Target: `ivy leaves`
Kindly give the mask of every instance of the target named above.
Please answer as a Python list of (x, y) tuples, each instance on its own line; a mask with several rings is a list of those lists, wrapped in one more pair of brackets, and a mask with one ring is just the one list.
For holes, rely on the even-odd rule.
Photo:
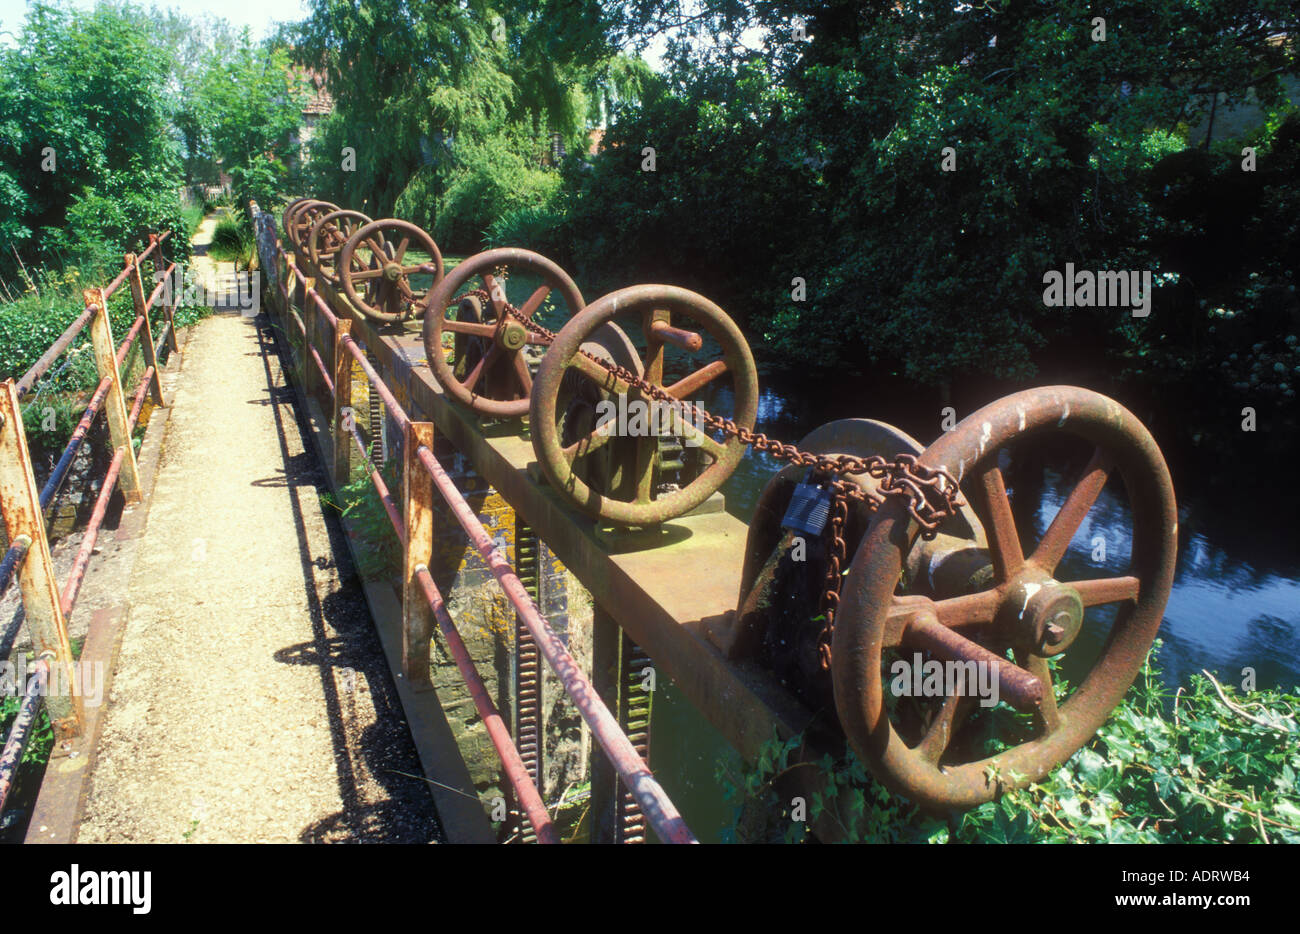
[(846, 842), (966, 842), (970, 843), (1107, 842), (1144, 843), (1300, 842), (1300, 796), (1295, 783), (1300, 770), (1300, 696), (1293, 692), (1264, 689), (1234, 700), (1227, 691), (1221, 698), (1210, 678), (1198, 674), (1175, 696), (1163, 690), (1156, 670), (1150, 660), (1126, 698), (1095, 738), (1043, 782), (1010, 792), (955, 819), (950, 825), (933, 819), (876, 784), (851, 752), (838, 763), (829, 756), (802, 766), (816, 769), (825, 788), (809, 798), (809, 822), (792, 829), (789, 802), (779, 800), (773, 786), (777, 777), (798, 763), (803, 737), (771, 741), (740, 780), (723, 783), (728, 800), (743, 802), (741, 810), (766, 814), (766, 833), (797, 841), (806, 837), (809, 824), (825, 817)]

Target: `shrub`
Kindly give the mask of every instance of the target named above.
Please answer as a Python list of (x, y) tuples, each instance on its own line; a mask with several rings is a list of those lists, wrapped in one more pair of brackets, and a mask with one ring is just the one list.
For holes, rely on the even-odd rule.
[(552, 198), (548, 203), (515, 209), (498, 217), (490, 223), (483, 236), (487, 247), (520, 247), (536, 251), (564, 265), (567, 260), (568, 252), (563, 230), (566, 214), (560, 198)]
[(242, 211), (234, 210), (223, 214), (216, 224), (209, 250), (209, 256), (218, 261), (234, 262), (238, 267), (251, 268), (256, 251), (256, 243), (251, 224)]
[[(821, 771), (827, 788), (808, 802), (810, 821), (828, 815), (850, 842), (1106, 842), (1149, 843), (1300, 842), (1300, 797), (1295, 780), (1300, 771), (1300, 726), (1297, 722), (1297, 693), (1263, 689), (1238, 698), (1207, 675), (1194, 675), (1189, 686), (1172, 694), (1162, 686), (1154, 661), (1158, 644), (1125, 699), (1091, 741), (1045, 780), (966, 812), (950, 824), (930, 817), (876, 783), (852, 751), (840, 763), (827, 756), (811, 765)], [(736, 776), (720, 766), (718, 778), (729, 801), (736, 805), (736, 821), (725, 835), (796, 843), (808, 838), (808, 823), (790, 821), (787, 802), (775, 794), (774, 779), (795, 765), (804, 738), (797, 736), (785, 741), (776, 738), (764, 746), (754, 767)]]
[(505, 138), (493, 138), (482, 144), (462, 143), (458, 155), (458, 164), (436, 206), (433, 235), (443, 248), (452, 251), (474, 252), (479, 248), (487, 230), (497, 219), (523, 209), (542, 209), (553, 200), (561, 185), (560, 174), (539, 167), (524, 157)]

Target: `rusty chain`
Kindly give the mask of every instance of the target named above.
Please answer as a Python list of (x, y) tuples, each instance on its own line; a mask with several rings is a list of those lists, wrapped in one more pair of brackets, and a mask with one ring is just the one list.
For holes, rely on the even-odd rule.
[[(942, 523), (957, 512), (962, 504), (958, 483), (948, 471), (923, 465), (911, 454), (896, 454), (892, 461), (881, 456), (822, 455), (799, 450), (795, 445), (768, 438), (765, 434), (736, 425), (734, 420), (714, 415), (689, 402), (680, 400), (620, 364), (611, 363), (581, 349), (577, 352), (623, 382), (656, 401), (688, 410), (709, 427), (779, 460), (810, 468), (813, 476), (821, 478), (833, 493), (829, 523), (830, 537), (826, 586), (820, 601), (822, 628), (817, 639), (821, 668), (829, 669), (831, 661), (831, 641), (847, 555), (847, 544), (843, 536), (850, 499), (864, 504), (872, 514), (892, 495), (906, 497), (908, 513), (919, 527), (923, 538), (933, 539)], [(557, 335), (521, 312), (503, 299), (500, 304), (508, 315), (548, 343), (554, 343)], [(880, 482), (877, 494), (843, 478), (850, 474), (865, 474)], [(485, 289), (474, 289), (456, 299), (457, 304), (469, 296), (491, 304), (493, 299)]]

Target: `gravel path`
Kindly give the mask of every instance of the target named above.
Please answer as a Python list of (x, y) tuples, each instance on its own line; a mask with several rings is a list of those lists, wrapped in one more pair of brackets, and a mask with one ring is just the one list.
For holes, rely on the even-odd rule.
[(397, 697), (338, 523), (323, 513), (318, 494), (328, 488), (283, 381), (266, 320), (220, 314), (199, 324), (192, 335), (175, 397), (147, 527), (130, 584), (130, 613), (79, 842), (430, 841), (438, 839), (436, 816)]

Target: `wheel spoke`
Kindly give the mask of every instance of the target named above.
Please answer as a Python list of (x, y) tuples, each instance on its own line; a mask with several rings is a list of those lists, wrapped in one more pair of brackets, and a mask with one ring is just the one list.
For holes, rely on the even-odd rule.
[(355, 281), (373, 279), (380, 277), (383, 273), (383, 269), (371, 268), (350, 272), (351, 279)]
[(1044, 684), (1044, 690), (1041, 702), (1034, 716), (1039, 731), (1044, 734), (1053, 732), (1059, 727), (1059, 715), (1055, 697), (1051, 668), (1046, 658), (1036, 655), (1025, 655), (1018, 651), (1016, 655), (1018, 664)]
[(608, 444), (614, 438), (613, 429), (615, 423), (611, 420), (605, 424), (610, 427), (599, 426), (577, 441), (562, 448), (562, 452), (570, 462), (581, 456), (588, 456)]
[(941, 707), (922, 738), (913, 749), (927, 761), (936, 766), (951, 741), (959, 708), (963, 699), (960, 689), (951, 694), (945, 696)]
[(635, 502), (642, 505), (648, 504), (652, 501), (654, 472), (654, 461), (658, 446), (656, 438), (643, 436), (636, 438), (636, 487)]
[(495, 325), (451, 319), (444, 319), (443, 330), (490, 339), (494, 337), (496, 329)]
[[(1045, 690), (1050, 690), (1050, 685), (1045, 685), (1031, 673), (939, 623), (932, 613), (925, 612), (923, 607), (915, 606), (907, 617), (906, 631), (902, 634), (906, 644), (931, 652), (940, 659), (957, 661), (982, 663), (995, 673), (999, 683), (1000, 697), (1018, 710), (1032, 711), (1040, 708)], [(900, 601), (895, 600), (896, 608)]]
[(551, 285), (544, 284), (537, 288), (525, 303), (520, 312), (524, 318), (531, 319), (541, 305), (546, 299), (551, 291)]
[(505, 301), (504, 289), (499, 286), (495, 279), (491, 274), (485, 273), (482, 277), (497, 319), (505, 317), (504, 305)]
[(951, 629), (980, 625), (992, 622), (1000, 601), (998, 592), (993, 589), (983, 592), (939, 600), (932, 603), (932, 610), (941, 624)]
[(494, 359), (499, 349), (497, 345), (494, 344), (477, 364), (466, 379), (463, 384), (466, 389), (472, 392), (489, 364)]
[(1022, 550), (1001, 471), (995, 465), (983, 472), (977, 480), (977, 494), (983, 499), (990, 522), (989, 535), (996, 582), (1004, 583), (1021, 568), (1024, 562)]
[(1136, 600), (1139, 596), (1140, 582), (1138, 578), (1130, 576), (1107, 578), (1068, 582), (1068, 586), (1076, 591), (1085, 607), (1124, 601)]
[(367, 237), (365, 243), (371, 247), (372, 255), (378, 258), (382, 261), (388, 258), (387, 252), (382, 244), (378, 244), (372, 237)]
[(513, 354), (514, 358), (514, 372), (522, 388), (522, 397), (526, 397), (530, 395), (532, 386), (532, 379), (525, 356), (522, 352), (517, 352)]
[(725, 360), (717, 360), (697, 370), (670, 386), (666, 387), (666, 391), (675, 398), (682, 399), (689, 395), (694, 393), (713, 380), (726, 373), (728, 368)]
[(410, 243), (410, 237), (407, 236), (402, 238), (397, 247), (394, 254), (394, 260), (400, 263)]
[(1030, 561), (1050, 573), (1054, 571), (1107, 481), (1112, 464), (1109, 455), (1099, 447), (1094, 452), (1080, 479), (1068, 496), (1031, 556)]
[(575, 354), (567, 363), (568, 367), (576, 369), (585, 376), (602, 388), (618, 394), (624, 394), (628, 392), (630, 387), (611, 372), (589, 358), (581, 354)]
[(689, 441), (696, 441), (698, 446), (706, 453), (717, 459), (721, 459), (725, 450), (725, 444), (717, 441), (705, 431), (697, 427), (685, 418), (679, 407), (675, 406), (665, 406), (670, 414), (674, 434), (682, 435)]

